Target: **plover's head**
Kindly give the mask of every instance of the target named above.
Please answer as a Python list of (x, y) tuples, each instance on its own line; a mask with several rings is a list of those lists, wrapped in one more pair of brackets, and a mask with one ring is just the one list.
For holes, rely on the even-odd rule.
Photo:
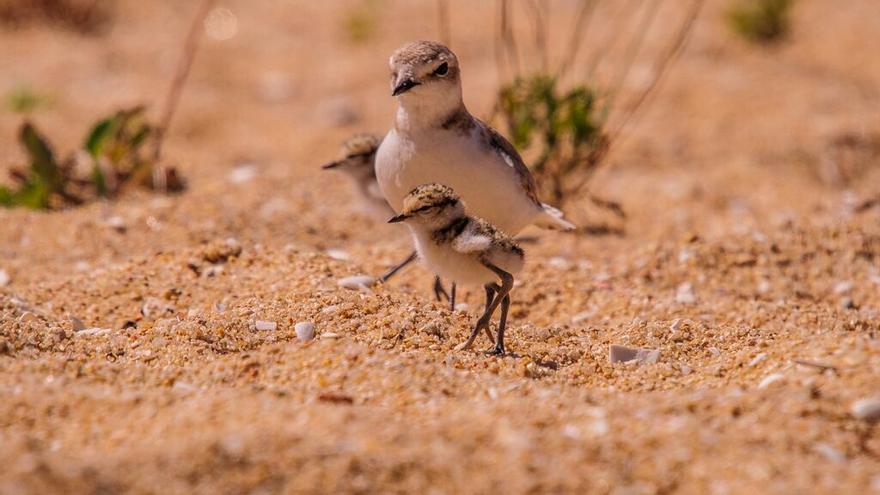
[(452, 221), (465, 215), (464, 206), (457, 195), (450, 187), (436, 183), (432, 183), (419, 186), (411, 191), (404, 199), (401, 213), (390, 219), (388, 223), (405, 222), (414, 223), (432, 229), (442, 228)]
[(401, 96), (409, 99), (414, 98), (430, 98), (444, 100), (460, 100), (461, 96), (460, 74), (458, 60), (452, 51), (442, 44), (430, 41), (418, 41), (406, 45), (395, 51), (390, 60), (392, 96)]
[(374, 165), (376, 152), (381, 142), (381, 138), (372, 134), (363, 133), (355, 135), (345, 141), (342, 145), (340, 152), (340, 158), (336, 160), (323, 165), (322, 169), (333, 169), (342, 171), (355, 176), (363, 176), (365, 177), (374, 175)]

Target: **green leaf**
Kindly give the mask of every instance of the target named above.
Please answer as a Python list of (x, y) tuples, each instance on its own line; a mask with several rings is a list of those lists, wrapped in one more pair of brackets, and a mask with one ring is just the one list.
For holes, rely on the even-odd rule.
[(114, 132), (118, 122), (118, 118), (114, 116), (102, 120), (95, 124), (89, 134), (85, 142), (84, 147), (93, 158), (97, 159), (101, 154), (109, 138), (111, 138)]
[(15, 205), (15, 200), (14, 193), (8, 188), (0, 185), (0, 206), (9, 208)]
[(22, 127), (20, 134), (20, 139), (31, 159), (31, 169), (34, 175), (39, 178), (50, 191), (60, 191), (63, 181), (61, 172), (56, 162), (52, 151), (49, 145), (32, 124), (26, 122)]
[(15, 195), (15, 202), (19, 205), (34, 209), (49, 209), (49, 199), (51, 192), (47, 185), (38, 180), (34, 180), (25, 184)]

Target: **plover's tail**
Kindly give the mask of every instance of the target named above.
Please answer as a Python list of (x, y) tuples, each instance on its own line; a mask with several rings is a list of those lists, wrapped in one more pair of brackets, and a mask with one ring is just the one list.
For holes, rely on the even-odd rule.
[(574, 224), (566, 220), (562, 211), (552, 206), (542, 203), (542, 212), (540, 212), (534, 224), (540, 227), (555, 230), (570, 231), (576, 228)]

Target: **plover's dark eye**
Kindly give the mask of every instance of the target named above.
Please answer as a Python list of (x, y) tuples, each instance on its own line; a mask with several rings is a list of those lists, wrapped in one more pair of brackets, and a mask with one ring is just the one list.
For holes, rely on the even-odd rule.
[(445, 76), (448, 72), (448, 63), (444, 62), (434, 70), (433, 74), (439, 76)]

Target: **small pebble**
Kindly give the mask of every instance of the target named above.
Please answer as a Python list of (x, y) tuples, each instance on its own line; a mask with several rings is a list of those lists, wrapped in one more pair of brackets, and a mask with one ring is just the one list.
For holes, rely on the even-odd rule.
[(696, 296), (693, 290), (693, 286), (690, 282), (686, 282), (680, 285), (677, 289), (676, 296), (676, 302), (683, 304), (694, 304), (696, 301)]
[(310, 322), (300, 322), (295, 325), (295, 331), (298, 339), (302, 342), (307, 342), (313, 340), (315, 336), (314, 325)]
[(572, 324), (579, 324), (591, 318), (596, 312), (589, 310), (588, 311), (584, 311), (574, 315), (571, 319)]
[(321, 338), (331, 339), (335, 339), (340, 337), (340, 335), (336, 333), (332, 332), (326, 332), (321, 334)]
[(757, 355), (748, 363), (748, 366), (753, 367), (759, 364), (764, 361), (767, 357), (766, 353), (761, 353)]
[(852, 282), (848, 281), (841, 281), (836, 284), (833, 289), (835, 293), (840, 295), (848, 293), (852, 290), (854, 286)]
[(646, 364), (654, 364), (659, 361), (660, 351), (647, 349), (634, 348), (621, 345), (611, 345), (609, 348), (609, 359), (611, 363), (615, 363), (637, 361)]
[(721, 351), (715, 347), (711, 347), (707, 350), (714, 356), (712, 357), (720, 357), (721, 353)]
[(829, 444), (822, 442), (813, 445), (813, 450), (824, 457), (828, 460), (837, 463), (844, 463), (846, 460), (846, 456), (840, 451)]
[(256, 330), (263, 331), (275, 331), (277, 327), (277, 323), (273, 321), (257, 320), (255, 323)]
[(95, 336), (104, 335), (110, 333), (110, 329), (96, 327), (92, 327), (79, 331), (74, 335), (81, 336)]
[(560, 256), (556, 256), (548, 259), (548, 265), (551, 267), (562, 270), (568, 270), (571, 266), (571, 262), (565, 258)]
[(69, 315), (68, 318), (71, 324), (73, 331), (78, 332), (82, 331), (86, 328), (84, 324), (80, 319), (73, 315)]
[(356, 290), (365, 290), (376, 283), (378, 281), (375, 277), (364, 275), (356, 275), (339, 279), (337, 282), (338, 286), (349, 289)]
[(846, 297), (848, 298), (843, 298), (841, 301), (841, 306), (845, 309), (853, 309), (857, 308), (852, 298)]
[(331, 258), (336, 260), (345, 261), (350, 260), (350, 255), (344, 250), (336, 248), (330, 248), (325, 250), (325, 254)]
[(777, 374), (772, 374), (766, 377), (759, 383), (757, 387), (759, 390), (768, 388), (771, 385), (775, 383), (784, 379), (785, 378), (783, 374), (775, 373)]
[(228, 178), (230, 182), (237, 184), (248, 182), (256, 176), (257, 170), (256, 166), (252, 164), (243, 164), (238, 166), (237, 166), (229, 173)]
[(464, 312), (466, 312), (469, 308), (469, 304), (467, 303), (459, 303), (455, 305), (455, 311)]
[(34, 322), (38, 320), (38, 319), (37, 315), (32, 312), (28, 311), (24, 311), (18, 319), (19, 322)]
[(0, 270), (0, 287), (2, 287), (6, 286), (10, 283), (11, 279), (9, 275), (5, 270), (1, 269)]
[(880, 397), (873, 397), (871, 398), (866, 398), (855, 401), (851, 406), (850, 411), (855, 418), (871, 423), (880, 421)]
[(124, 233), (126, 229), (125, 221), (119, 216), (111, 216), (105, 222), (107, 226), (117, 231), (117, 232)]

